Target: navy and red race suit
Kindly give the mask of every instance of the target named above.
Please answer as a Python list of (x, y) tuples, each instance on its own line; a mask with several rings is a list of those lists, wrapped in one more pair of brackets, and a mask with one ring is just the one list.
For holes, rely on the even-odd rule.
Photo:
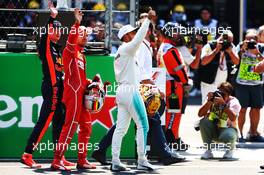
[[(37, 122), (28, 140), (27, 145), (24, 152), (31, 154), (38, 145), (49, 126), (51, 121), (53, 127), (52, 131), (53, 137), (53, 143), (55, 144), (59, 138), (60, 133), (65, 119), (63, 106), (62, 102), (63, 88), (63, 67), (61, 55), (60, 51), (60, 47), (58, 44), (51, 41), (48, 32), (42, 35), (38, 48), (38, 52), (42, 65), (42, 69), (43, 75), (41, 91), (42, 91), (43, 101), (41, 108), (40, 114)], [(53, 25), (54, 18), (50, 17), (47, 25), (46, 26), (46, 31), (48, 31), (49, 27), (52, 27)]]

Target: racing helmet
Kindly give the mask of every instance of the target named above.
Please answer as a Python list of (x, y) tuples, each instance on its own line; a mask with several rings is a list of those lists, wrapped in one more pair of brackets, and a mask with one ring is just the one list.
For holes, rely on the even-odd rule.
[(87, 110), (92, 113), (96, 113), (100, 111), (102, 109), (105, 99), (106, 91), (106, 87), (108, 84), (108, 82), (104, 84), (103, 85), (99, 74), (97, 74), (94, 78), (92, 82), (88, 85), (85, 91), (84, 98), (84, 106), (86, 109)]
[(145, 104), (146, 110), (148, 116), (153, 117), (155, 114), (159, 109), (161, 105), (161, 99), (159, 91), (157, 87), (155, 86), (141, 85), (140, 89), (141, 95)]

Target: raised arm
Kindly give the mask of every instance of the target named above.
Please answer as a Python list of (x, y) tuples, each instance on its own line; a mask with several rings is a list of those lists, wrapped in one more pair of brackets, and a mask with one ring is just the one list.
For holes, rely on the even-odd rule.
[(200, 44), (196, 44), (197, 51), (196, 52), (194, 61), (190, 64), (190, 67), (193, 69), (198, 69), (200, 64), (201, 56), (202, 47), (204, 47)]
[[(208, 52), (205, 50), (206, 51), (202, 51), (202, 56), (201, 60), (202, 58), (201, 64), (204, 66), (208, 64), (213, 61), (213, 60), (215, 57), (220, 51), (222, 47), (223, 46), (219, 43), (217, 43), (216, 48), (209, 53), (206, 53), (204, 56), (203, 52)], [(207, 47), (207, 45), (204, 46)]]
[(238, 53), (237, 55), (234, 45), (233, 47), (229, 47), (226, 51), (230, 57), (233, 63), (233, 64), (238, 65), (239, 64), (239, 60)]
[(146, 18), (139, 29), (134, 37), (130, 42), (125, 45), (125, 51), (130, 54), (135, 54), (138, 49), (140, 45), (143, 41), (146, 35), (149, 28), (149, 26), (150, 22), (156, 18), (156, 12), (150, 9), (150, 11), (148, 13), (148, 18)]
[(41, 36), (40, 42), (40, 46), (38, 47), (45, 47), (45, 46), (47, 43), (48, 36), (50, 32), (49, 31), (50, 27), (52, 27), (53, 23), (53, 22), (57, 16), (58, 14), (58, 13), (57, 9), (56, 9), (51, 1), (49, 1), (48, 4), (48, 6), (50, 10), (50, 16), (46, 25), (45, 26), (45, 30), (43, 34)]
[(38, 44), (38, 48), (37, 51), (39, 55), (41, 60), (46, 58), (46, 49), (49, 48), (50, 43), (51, 41), (49, 35), (53, 32), (48, 30), (51, 30), (53, 26), (53, 23), (58, 13), (58, 12), (54, 6), (53, 6), (52, 2), (49, 1), (49, 2), (50, 16), (45, 26), (45, 30), (41, 30), (40, 36), (40, 40)]
[(74, 52), (75, 47), (76, 45), (79, 32), (79, 27), (82, 20), (83, 14), (80, 9), (76, 8), (74, 11), (75, 21), (75, 23), (71, 28), (68, 38), (66, 45), (66, 47), (70, 52)]

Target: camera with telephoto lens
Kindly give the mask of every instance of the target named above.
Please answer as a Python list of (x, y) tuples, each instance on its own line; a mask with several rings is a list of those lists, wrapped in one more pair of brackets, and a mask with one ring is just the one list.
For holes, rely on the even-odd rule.
[(257, 42), (255, 41), (257, 40), (252, 39), (248, 41), (247, 44), (247, 48), (250, 49), (256, 49)]
[(228, 37), (228, 34), (224, 33), (222, 38), (224, 39), (219, 43), (222, 44), (222, 49), (221, 50), (223, 51), (228, 49), (231, 45), (231, 43)]

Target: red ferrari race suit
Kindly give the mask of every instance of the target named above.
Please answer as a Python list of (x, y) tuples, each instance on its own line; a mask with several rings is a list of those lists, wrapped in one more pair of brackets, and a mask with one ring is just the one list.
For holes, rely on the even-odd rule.
[(60, 159), (63, 155), (71, 141), (74, 134), (79, 124), (78, 143), (78, 161), (86, 160), (87, 152), (87, 146), (91, 133), (91, 117), (89, 112), (85, 108), (83, 104), (84, 91), (89, 81), (86, 78), (86, 62), (85, 57), (83, 53), (83, 48), (76, 44), (77, 43), (79, 24), (77, 23), (72, 26), (67, 42), (66, 46), (63, 52), (63, 58), (65, 75), (64, 86), (63, 101), (66, 107), (66, 116), (64, 125), (62, 129), (61, 133), (56, 149), (54, 156), (56, 160)]
[(175, 108), (175, 105), (178, 110), (172, 110), (172, 112), (168, 110), (166, 110), (166, 129), (171, 131), (173, 135), (172, 137), (167, 135), (167, 132), (166, 134), (167, 140), (169, 143), (173, 143), (177, 139), (179, 139), (179, 134), (178, 134), (182, 113), (182, 112), (185, 107), (183, 106), (184, 90), (184, 85), (188, 83), (188, 79), (186, 67), (184, 64), (184, 61), (176, 47), (174, 47), (170, 40), (165, 40), (163, 44), (164, 44), (162, 58), (162, 62), (165, 67), (167, 71), (166, 80), (166, 103), (167, 109), (171, 109), (170, 102), (169, 102), (172, 96), (173, 95), (175, 99), (177, 99), (178, 100), (172, 102)]

